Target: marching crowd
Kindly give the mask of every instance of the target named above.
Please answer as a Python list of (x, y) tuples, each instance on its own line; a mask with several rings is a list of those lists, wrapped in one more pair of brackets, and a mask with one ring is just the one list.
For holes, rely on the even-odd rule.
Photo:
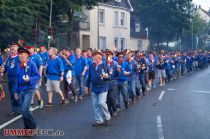
[[(59, 50), (53, 47), (49, 48), (49, 51), (44, 45), (40, 46), (38, 53), (36, 47), (30, 44), (20, 47), (15, 43), (10, 44), (10, 55), (6, 60), (0, 59), (1, 69), (1, 75), (7, 75), (8, 77), (7, 81), (8, 83), (11, 101), (11, 112), (7, 116), (22, 114), (24, 124), (26, 129), (33, 129), (37, 128), (37, 123), (29, 108), (34, 106), (34, 97), (37, 97), (39, 109), (41, 109), (45, 106), (49, 107), (53, 106), (53, 92), (59, 93), (61, 105), (65, 105), (72, 101), (76, 102), (81, 101), (85, 95), (90, 94), (92, 95), (92, 100), (95, 117), (95, 121), (92, 126), (105, 126), (110, 124), (111, 117), (117, 115), (122, 106), (120, 102), (123, 102), (126, 109), (128, 109), (130, 103), (134, 103), (153, 88), (155, 88), (154, 79), (159, 78), (159, 86), (165, 86), (166, 83), (179, 78), (188, 73), (202, 69), (207, 68), (208, 64), (208, 59), (209, 53), (200, 51), (187, 52), (143, 52), (139, 50), (135, 51), (128, 50), (118, 51), (113, 51), (109, 50), (103, 51), (89, 49), (85, 50), (78, 48), (74, 51), (67, 48)], [(48, 94), (48, 101), (44, 104), (42, 97), (44, 96), (39, 90), (43, 82), (46, 86), (46, 90)], [(5, 98), (5, 94), (1, 85), (0, 88), (0, 100)], [(61, 81), (64, 89), (61, 89)], [(123, 101), (120, 100), (122, 94)]]

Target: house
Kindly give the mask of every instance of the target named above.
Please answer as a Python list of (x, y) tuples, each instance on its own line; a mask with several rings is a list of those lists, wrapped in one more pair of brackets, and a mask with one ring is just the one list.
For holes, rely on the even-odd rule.
[(89, 22), (89, 28), (86, 30), (79, 30), (80, 47), (84, 49), (91, 47), (91, 48), (96, 49), (103, 49), (101, 50), (109, 49), (113, 49), (115, 46), (118, 50), (130, 48), (130, 14), (133, 10), (129, 0), (109, 0), (111, 1), (104, 2), (100, 2), (98, 6), (94, 7), (95, 8), (91, 10), (87, 10), (84, 12), (88, 15), (87, 22)]
[(139, 19), (135, 17), (131, 17), (131, 21), (130, 19), (131, 24), (130, 29), (131, 33), (129, 34), (131, 34), (130, 39), (130, 45), (132, 49), (137, 50), (137, 49), (139, 50), (146, 51), (148, 49), (149, 43), (148, 37), (149, 33), (148, 35), (148, 30), (141, 25), (140, 19)]
[[(142, 50), (146, 50), (149, 43), (145, 34), (145, 32), (139, 21), (131, 20), (131, 12), (134, 10), (129, 0), (109, 0), (105, 2), (101, 2), (91, 10), (83, 9), (84, 16), (83, 14), (84, 18), (81, 17), (82, 20), (74, 23), (74, 32), (70, 43), (71, 49), (75, 49), (77, 47), (84, 49), (90, 48), (95, 49), (100, 49), (104, 50), (108, 49), (113, 50), (114, 46), (117, 50), (128, 49), (136, 50), (138, 49)], [(139, 23), (139, 28), (140, 32), (134, 29)], [(63, 45), (67, 44), (66, 40), (63, 39), (61, 42), (64, 43)], [(65, 36), (61, 38), (66, 38)], [(80, 17), (80, 15), (77, 16)]]
[(202, 8), (200, 5), (197, 10), (197, 12), (201, 17), (202, 18), (208, 23), (210, 22), (210, 13), (203, 9)]
[[(199, 6), (197, 10), (197, 12), (201, 17), (202, 18), (207, 22), (205, 23), (209, 23), (210, 25), (210, 11), (208, 12), (205, 10), (201, 8), (203, 7)], [(208, 47), (210, 47), (210, 27), (207, 33), (207, 41), (206, 39), (207, 43), (206, 41)]]

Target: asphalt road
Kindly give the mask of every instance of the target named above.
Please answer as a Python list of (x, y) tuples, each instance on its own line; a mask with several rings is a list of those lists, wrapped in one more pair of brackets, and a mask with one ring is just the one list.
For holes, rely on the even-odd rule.
[[(124, 109), (120, 111), (117, 117), (112, 118), (110, 126), (104, 127), (92, 127), (91, 125), (94, 121), (94, 115), (92, 107), (91, 96), (86, 96), (82, 102), (74, 103), (64, 106), (60, 106), (58, 96), (56, 93), (54, 96), (54, 106), (51, 108), (45, 108), (41, 110), (37, 109), (33, 113), (38, 123), (40, 129), (49, 129), (60, 130), (64, 132), (64, 136), (58, 137), (56, 138), (71, 139), (210, 139), (210, 108), (209, 110), (210, 103), (210, 68), (192, 74), (171, 82), (164, 87), (158, 87), (147, 93), (145, 97), (139, 100), (136, 104), (132, 105), (128, 110)], [(0, 126), (15, 117), (7, 117), (6, 115), (10, 110), (10, 102), (8, 98), (0, 103)], [(19, 137), (7, 137), (3, 136), (3, 129), (15, 129), (23, 128), (22, 118), (20, 118), (7, 126), (0, 130), (0, 139), (9, 138), (21, 138)], [(44, 87), (42, 87), (41, 91), (46, 101), (46, 94)], [(50, 137), (36, 137), (30, 137), (36, 139), (43, 138), (52, 138)]]

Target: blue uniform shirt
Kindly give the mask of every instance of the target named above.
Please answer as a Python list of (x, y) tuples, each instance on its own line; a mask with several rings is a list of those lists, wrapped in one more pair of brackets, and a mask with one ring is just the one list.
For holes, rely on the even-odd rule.
[[(18, 83), (17, 92), (20, 93), (20, 91), (26, 91), (35, 90), (36, 88), (36, 86), (40, 79), (41, 78), (39, 74), (38, 70), (36, 66), (33, 62), (29, 60), (26, 65), (26, 67), (22, 66), (19, 65), (21, 64), (17, 65), (20, 66), (20, 71), (18, 77)], [(25, 82), (23, 79), (23, 75), (24, 76), (27, 75), (28, 75), (30, 79), (30, 81), (29, 82)]]
[(109, 76), (110, 76), (110, 80), (113, 81), (114, 79), (116, 82), (119, 75), (117, 71), (117, 69), (118, 63), (115, 61), (113, 61), (109, 64), (107, 64), (107, 68)]
[(83, 57), (77, 58), (76, 57), (75, 66), (75, 74), (76, 76), (81, 75), (83, 71), (85, 66), (89, 66), (88, 65), (87, 59), (82, 56)]
[(36, 53), (32, 55), (31, 54), (30, 59), (33, 63), (34, 62), (38, 69), (38, 71), (41, 65), (42, 67), (43, 63), (42, 58), (37, 54)]
[(64, 78), (66, 78), (66, 75), (69, 70), (72, 70), (73, 72), (74, 66), (76, 59), (75, 55), (72, 55), (67, 58), (68, 60), (72, 65), (73, 66), (68, 65), (68, 64), (64, 58), (62, 58), (62, 60), (64, 68)]
[(64, 73), (64, 69), (62, 61), (57, 55), (54, 59), (50, 58), (48, 59), (47, 64), (47, 79), (54, 80), (60, 80), (61, 74), (63, 71)]
[(49, 57), (48, 52), (44, 52), (44, 53), (39, 52), (38, 54), (41, 58), (44, 66), (45, 66)]
[(105, 64), (103, 63), (101, 64), (99, 64), (97, 68), (95, 65), (96, 64), (92, 64), (90, 67), (89, 72), (89, 76), (87, 82), (87, 87), (90, 87), (90, 84), (92, 84), (92, 92), (96, 93), (97, 94), (105, 92), (109, 91), (108, 90), (108, 82), (105, 80), (101, 78), (101, 75), (103, 72), (107, 73), (107, 68)]
[(128, 62), (130, 66), (131, 70), (130, 76), (129, 77), (129, 81), (134, 80), (136, 79), (137, 65), (137, 61), (135, 60), (130, 60), (132, 61)]
[(88, 69), (87, 69), (85, 74), (85, 78), (88, 78), (89, 73), (89, 69), (90, 67), (93, 63), (93, 59), (90, 57), (88, 57), (87, 60), (88, 65)]
[(8, 80), (13, 80), (17, 79), (20, 71), (20, 67), (19, 64), (20, 66), (19, 57), (17, 56), (13, 57), (9, 57), (6, 63), (5, 68), (5, 74), (7, 71), (8, 76)]
[(132, 70), (128, 62), (126, 61), (127, 62), (123, 62), (121, 65), (121, 70), (118, 77), (118, 81), (128, 81), (129, 80), (129, 76), (124, 75), (125, 70), (126, 72), (130, 72), (131, 74)]

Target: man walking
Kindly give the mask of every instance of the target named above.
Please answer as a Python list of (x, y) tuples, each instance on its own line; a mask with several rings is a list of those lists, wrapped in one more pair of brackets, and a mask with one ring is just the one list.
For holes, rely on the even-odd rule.
[(107, 74), (107, 70), (106, 66), (102, 61), (102, 53), (98, 51), (95, 51), (93, 54), (94, 58), (93, 59), (94, 63), (90, 66), (89, 73), (88, 81), (87, 82), (87, 86), (85, 90), (88, 91), (88, 87), (90, 87), (90, 82), (92, 85), (92, 95), (93, 107), (95, 115), (95, 118), (96, 122), (91, 126), (100, 126), (105, 125), (105, 126), (109, 125), (109, 122), (111, 118), (110, 113), (109, 113), (106, 101), (107, 99), (108, 87), (107, 80), (109, 79), (109, 75)]

